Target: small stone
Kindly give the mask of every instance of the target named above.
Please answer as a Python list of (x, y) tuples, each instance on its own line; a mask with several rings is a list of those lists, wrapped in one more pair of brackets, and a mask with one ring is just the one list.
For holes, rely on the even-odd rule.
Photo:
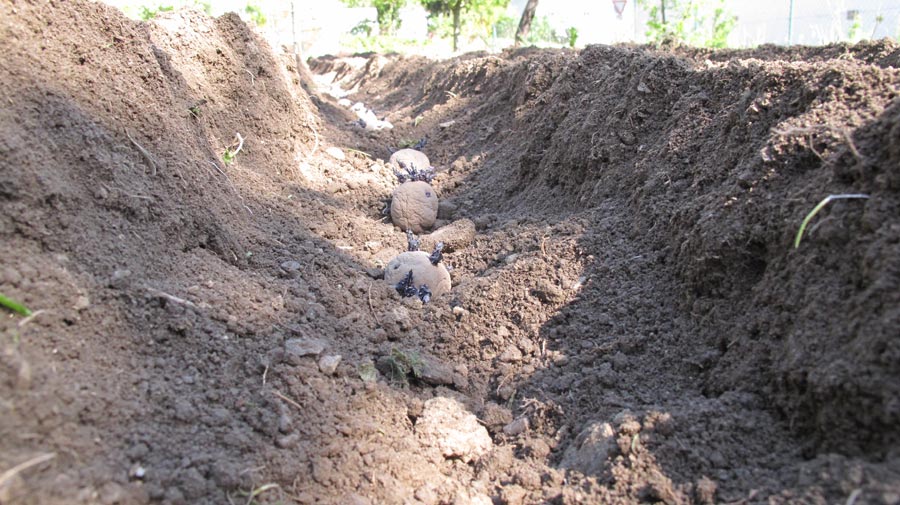
[(505, 426), (504, 425), (503, 431), (505, 435), (512, 436), (516, 436), (524, 432), (528, 429), (529, 425), (528, 416), (524, 416), (514, 420)]
[(616, 448), (615, 431), (610, 423), (593, 422), (586, 426), (576, 438), (574, 442), (565, 450), (559, 466), (563, 468), (577, 470), (587, 475), (600, 475), (607, 466), (609, 456)]
[(645, 94), (650, 93), (650, 89), (642, 80), (637, 86), (637, 91)]
[(326, 355), (321, 357), (318, 363), (319, 370), (326, 375), (334, 375), (340, 362), (342, 358), (341, 355)]
[(280, 268), (286, 272), (294, 272), (300, 269), (301, 265), (299, 262), (291, 260), (284, 262), (280, 264)]
[(450, 127), (455, 124), (456, 121), (455, 120), (451, 120), (449, 121), (440, 123), (439, 126), (441, 129), (445, 129)]
[(142, 465), (138, 464), (133, 464), (129, 471), (129, 477), (133, 479), (140, 480), (144, 479), (146, 475), (146, 469)]
[(329, 147), (324, 151), (329, 155), (338, 160), (342, 161), (346, 159), (344, 152), (340, 148), (336, 147)]
[(325, 349), (326, 345), (322, 340), (313, 338), (294, 338), (286, 341), (285, 344), (285, 350), (286, 356), (300, 357), (309, 356), (317, 356)]
[(76, 299), (72, 309), (79, 311), (82, 311), (90, 307), (90, 301), (88, 296), (84, 295), (79, 295)]

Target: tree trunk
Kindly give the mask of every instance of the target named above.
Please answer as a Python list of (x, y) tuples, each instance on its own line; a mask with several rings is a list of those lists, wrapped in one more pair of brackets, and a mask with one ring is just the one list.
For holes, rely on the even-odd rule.
[(538, 5), (538, 0), (528, 0), (519, 23), (515, 36), (515, 47), (520, 47), (524, 39), (530, 31), (530, 27), (534, 17), (536, 9)]
[(460, 16), (463, 0), (456, 0), (456, 1), (452, 8), (453, 18), (453, 50), (455, 53), (458, 49), (458, 41), (460, 33)]
[(661, 21), (663, 26), (665, 26), (667, 22), (666, 20), (666, 16), (665, 5), (666, 1), (665, 0), (661, 0), (660, 4), (661, 10)]

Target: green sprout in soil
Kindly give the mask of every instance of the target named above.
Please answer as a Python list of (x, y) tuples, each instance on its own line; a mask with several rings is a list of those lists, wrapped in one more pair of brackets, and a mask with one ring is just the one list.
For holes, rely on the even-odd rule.
[(1, 294), (0, 295), (0, 305), (12, 311), (24, 316), (30, 316), (32, 313), (32, 311), (20, 303)]
[(829, 195), (816, 205), (806, 216), (803, 220), (797, 233), (795, 238), (794, 245), (795, 250), (799, 246), (806, 228), (815, 215), (825, 207), (829, 203), (834, 200), (841, 199), (868, 199), (870, 195), (860, 194), (839, 194), (835, 195)]
[(223, 161), (226, 166), (232, 163), (235, 159), (237, 155), (241, 150), (243, 146), (244, 140), (240, 133), (235, 133), (235, 142), (230, 146), (226, 148), (223, 154)]
[(196, 119), (200, 119), (201, 110), (201, 106), (207, 103), (207, 99), (203, 99), (188, 108), (189, 113)]
[(390, 372), (390, 380), (404, 384), (408, 384), (408, 376), (418, 379), (422, 376), (423, 362), (417, 354), (411, 351), (404, 351), (396, 349), (391, 349), (391, 355), (386, 359)]
[[(240, 490), (236, 493), (243, 497), (247, 497), (246, 505), (250, 505), (258, 503), (255, 499), (260, 495), (265, 492), (274, 489), (280, 489), (280, 485), (273, 483), (268, 483), (261, 486), (254, 488), (248, 492)], [(229, 497), (229, 502), (231, 502), (230, 495)], [(274, 503), (281, 503), (281, 501), (277, 501), (279, 502)]]

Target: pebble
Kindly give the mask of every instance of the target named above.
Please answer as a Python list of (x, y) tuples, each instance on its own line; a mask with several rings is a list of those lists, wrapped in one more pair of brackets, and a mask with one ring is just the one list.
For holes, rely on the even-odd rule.
[(287, 272), (293, 272), (299, 270), (301, 266), (299, 262), (291, 260), (284, 262), (280, 264), (281, 269)]
[(336, 147), (330, 147), (325, 150), (325, 152), (334, 158), (342, 161), (346, 159), (344, 152), (340, 148)]
[(511, 436), (516, 436), (524, 432), (528, 429), (529, 425), (528, 416), (524, 416), (516, 419), (504, 426), (503, 431), (506, 435)]
[(340, 362), (341, 362), (342, 356), (340, 355), (325, 355), (320, 358), (318, 364), (319, 370), (326, 375), (334, 375)]
[(325, 342), (319, 339), (311, 338), (294, 338), (285, 341), (285, 352), (287, 356), (301, 357), (314, 355), (315, 356), (319, 355), (325, 348)]
[(569, 447), (565, 451), (559, 465), (561, 468), (577, 470), (585, 474), (599, 475), (607, 468), (609, 454), (616, 449), (615, 431), (610, 423), (592, 422), (585, 427)]
[(129, 476), (133, 479), (142, 480), (146, 475), (146, 469), (142, 465), (138, 464), (134, 464), (129, 471)]
[(90, 301), (88, 296), (84, 295), (79, 295), (76, 299), (72, 309), (79, 311), (82, 311), (90, 307)]

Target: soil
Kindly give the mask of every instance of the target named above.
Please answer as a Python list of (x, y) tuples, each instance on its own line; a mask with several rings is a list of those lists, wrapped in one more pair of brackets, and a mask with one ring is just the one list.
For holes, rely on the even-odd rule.
[[(523, 49), (497, 55), (471, 54), (445, 61), (375, 54), (304, 61), (275, 52), (234, 14), (213, 19), (193, 10), (167, 14), (151, 23), (133, 22), (111, 8), (90, 2), (12, 2), (0, 3), (0, 291), (36, 311), (28, 318), (5, 311), (0, 323), (0, 503), (737, 503), (900, 503), (900, 47), (889, 41), (840, 46), (709, 52), (677, 48), (591, 46), (581, 51)], [(424, 245), (443, 240), (454, 289), (427, 304), (401, 295), (381, 279), (384, 264), (406, 248), (406, 237), (383, 212), (397, 180), (386, 162), (392, 151), (424, 139), (441, 201), (436, 237), (421, 236)], [(327, 90), (340, 86), (395, 126), (368, 132)], [(869, 198), (833, 201), (816, 215), (798, 248), (792, 246), (801, 220), (824, 196), (847, 192)]]

